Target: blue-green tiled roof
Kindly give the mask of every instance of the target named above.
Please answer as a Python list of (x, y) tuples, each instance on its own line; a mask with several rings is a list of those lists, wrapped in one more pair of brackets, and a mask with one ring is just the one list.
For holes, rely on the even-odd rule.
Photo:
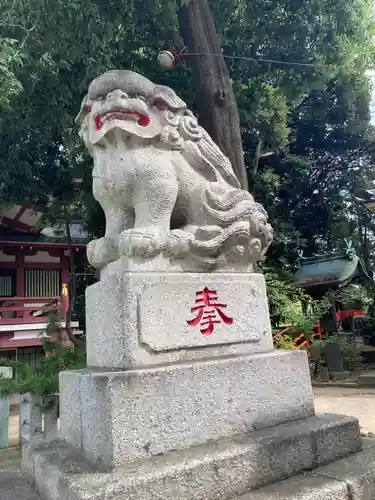
[(349, 282), (357, 276), (361, 275), (370, 279), (363, 267), (359, 258), (355, 254), (341, 253), (336, 253), (306, 258), (301, 258), (300, 267), (295, 276), (295, 281), (297, 285), (306, 288), (321, 286), (336, 286), (345, 284)]

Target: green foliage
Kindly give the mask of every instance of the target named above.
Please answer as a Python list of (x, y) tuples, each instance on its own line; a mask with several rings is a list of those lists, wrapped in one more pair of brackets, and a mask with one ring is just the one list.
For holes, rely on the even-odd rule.
[(10, 379), (0, 377), (0, 397), (8, 397), (14, 394), (24, 394), (29, 392), (47, 399), (47, 405), (51, 403), (49, 396), (53, 396), (59, 392), (59, 373), (64, 370), (83, 369), (86, 365), (86, 345), (84, 339), (75, 339), (74, 347), (70, 348), (64, 346), (62, 340), (59, 336), (61, 329), (60, 316), (51, 312), (42, 344), (45, 356), (41, 358), (34, 369), (27, 363), (16, 360), (0, 359), (0, 366), (8, 366), (13, 368), (13, 377)]
[(0, 397), (6, 398), (14, 394), (23, 394), (29, 392), (36, 395), (43, 396), (49, 396), (59, 392), (59, 372), (72, 369), (83, 369), (86, 365), (85, 342), (82, 340), (77, 341), (74, 348), (67, 348), (58, 343), (45, 339), (43, 343), (43, 347), (46, 352), (50, 353), (48, 356), (41, 358), (40, 363), (34, 370), (26, 363), (18, 361), (6, 359), (0, 359), (0, 366), (8, 366), (13, 368), (13, 378), (9, 379), (0, 377)]
[(363, 284), (349, 284), (341, 290), (339, 294), (336, 294), (336, 297), (343, 303), (343, 307), (347, 309), (352, 308), (360, 309), (367, 313), (370, 307), (373, 302), (373, 290), (371, 290)]
[[(81, 193), (71, 187), (71, 179), (77, 176), (84, 179), (83, 189), (90, 193), (90, 161), (80, 144), (74, 122), (81, 100), (90, 81), (99, 74), (114, 67), (127, 67), (144, 72), (161, 83), (172, 83), (177, 79), (181, 90), (182, 74), (186, 79), (186, 72), (182, 66), (167, 76), (157, 65), (156, 56), (163, 43), (162, 32), (168, 33), (177, 23), (163, 17), (170, 7), (165, 1), (165, 9), (161, 12), (157, 2), (148, 2), (146, 8), (143, 2), (132, 0), (117, 2), (109, 2), (83, 0), (55, 1), (44, 0), (34, 3), (32, 10), (27, 0), (17, 0), (9, 12), (7, 24), (0, 24), (0, 31), (4, 37), (16, 39), (22, 44), (25, 34), (19, 25), (36, 26), (30, 33), (24, 48), (27, 52), (27, 61), (18, 70), (16, 76), (24, 91), (12, 101), (16, 119), (10, 114), (3, 118), (3, 128), (8, 132), (1, 137), (0, 177), (1, 199), (15, 201), (28, 199), (39, 207), (45, 207), (51, 194), (57, 201), (74, 201)], [(183, 95), (188, 97), (189, 89), (184, 85)]]
[(254, 187), (257, 196), (266, 206), (275, 228), (275, 241), (270, 258), (276, 263), (283, 259), (292, 262), (296, 257), (296, 248), (304, 248), (306, 255), (341, 249), (347, 236), (352, 239), (357, 251), (367, 266), (371, 266), (374, 228), (374, 219), (368, 216), (358, 202), (362, 190), (371, 185), (374, 179), (374, 133), (369, 121), (369, 83), (366, 75), (332, 80), (324, 89), (312, 92), (289, 119), (291, 133), (294, 137), (286, 151), (261, 159)]
[(331, 303), (327, 297), (322, 298), (324, 299), (318, 300), (314, 300), (310, 299), (306, 305), (306, 311), (302, 312), (295, 317), (294, 320), (295, 329), (299, 332), (304, 333), (307, 339), (311, 340), (311, 336), (314, 331), (314, 327), (320, 319), (321, 320), (331, 307)]
[(22, 61), (19, 52), (19, 44), (17, 40), (6, 38), (0, 38), (0, 112), (9, 111), (11, 110), (11, 99), (22, 91), (22, 85), (18, 80), (14, 72), (14, 68), (21, 64)]
[[(19, 20), (17, 24), (12, 23), (12, 17), (17, 11), (17, 1), (2, 0), (1, 5), (1, 10), (2, 14), (0, 22), (0, 113), (11, 111), (11, 103), (14, 98), (20, 94), (23, 89), (20, 81), (18, 77), (18, 73), (25, 61), (26, 55), (26, 44), (31, 32), (34, 30), (35, 26), (28, 28), (23, 24), (23, 20)], [(0, 128), (1, 126), (1, 116), (0, 118)]]
[(298, 314), (301, 309), (301, 301), (303, 297), (303, 292), (294, 286), (291, 280), (290, 276), (281, 274), (277, 269), (265, 266), (264, 270), (266, 281), (271, 321), (272, 325), (277, 328), (281, 325), (289, 325), (293, 323), (294, 317)]
[(295, 345), (293, 336), (290, 334), (286, 333), (281, 336), (275, 337), (274, 340), (274, 345), (276, 349), (283, 350), (291, 350), (296, 349), (296, 345)]
[[(129, 0), (96, 1), (78, 0), (34, 2), (31, 10), (28, 0), (2, 0), (1, 5), (7, 22), (0, 24), (3, 39), (16, 40), (20, 47), (28, 35), (22, 50), (27, 51), (26, 63), (19, 67), (15, 76), (25, 90), (11, 101), (17, 117), (16, 123), (10, 115), (3, 124), (8, 133), (2, 139), (3, 162), (0, 166), (0, 184), (5, 184), (1, 197), (14, 200), (28, 197), (41, 206), (46, 205), (48, 193), (60, 199), (62, 193), (70, 190), (70, 179), (80, 173), (86, 179), (84, 186), (89, 193), (90, 162), (79, 146), (74, 119), (89, 81), (101, 72), (114, 67), (126, 67), (145, 72), (150, 78), (170, 85), (194, 107), (189, 75), (184, 66), (179, 64), (173, 71), (165, 72), (155, 63), (158, 50), (165, 46), (170, 47), (177, 38), (176, 0), (151, 1)], [(344, 98), (352, 108), (360, 91), (362, 100), (367, 99), (368, 87), (364, 72), (373, 62), (373, 25), (370, 14), (371, 4), (366, 0), (334, 0), (328, 4), (319, 0), (292, 3), (281, 0), (262, 1), (220, 0), (211, 4), (225, 55), (307, 64), (307, 66), (259, 62), (238, 59), (228, 60), (242, 119), (242, 130), (247, 162), (251, 164), (258, 138), (262, 140), (263, 150), (286, 150), (289, 155), (294, 153), (289, 149), (298, 133), (295, 123), (299, 116), (305, 124), (305, 112), (314, 94), (328, 94), (330, 82), (337, 82), (345, 93)], [(326, 112), (314, 99), (315, 118), (324, 123)], [(271, 164), (265, 169), (279, 175)], [(339, 109), (341, 103), (335, 101), (335, 108)]]
[(362, 360), (360, 353), (355, 343), (350, 341), (344, 335), (330, 335), (332, 336), (326, 337), (322, 340), (314, 340), (309, 348), (310, 356), (310, 361), (316, 366), (327, 366), (325, 351), (327, 344), (332, 343), (339, 345), (344, 364), (345, 369), (350, 372), (354, 372), (360, 368)]
[(314, 300), (301, 289), (295, 286), (292, 281), (292, 277), (288, 273), (281, 271), (275, 267), (265, 266), (264, 271), (266, 281), (271, 321), (273, 328), (279, 328), (283, 326), (293, 326), (291, 333), (293, 337), (305, 333), (308, 337), (314, 330), (314, 326), (324, 315), (330, 307), (329, 299), (326, 297), (320, 300)]
[(325, 352), (324, 354), (325, 341), (323, 340), (317, 339), (312, 342), (308, 348), (309, 353), (310, 357), (310, 362), (315, 368), (315, 372), (316, 372), (319, 366), (325, 367), (326, 365)]
[[(344, 81), (355, 76), (361, 83), (366, 69), (372, 68), (374, 59), (374, 25), (371, 13), (371, 1), (353, 0), (348, 3), (337, 0), (327, 3), (320, 0), (310, 0), (306, 2), (290, 2), (279, 0), (262, 1), (224, 0), (212, 4), (217, 24), (221, 30), (223, 47), (226, 54), (273, 61), (284, 61), (288, 64), (241, 61), (236, 60), (230, 63), (242, 114), (243, 126), (249, 136), (248, 148), (254, 152), (255, 138), (261, 137), (266, 150), (283, 146), (289, 146), (295, 132), (293, 125), (294, 113), (298, 114), (312, 92), (322, 92), (330, 81)], [(346, 87), (347, 94), (351, 93), (352, 87)]]
[(326, 343), (336, 343), (340, 346), (340, 350), (343, 357), (344, 365), (346, 370), (352, 372), (357, 370), (360, 368), (362, 360), (363, 359), (355, 343), (356, 342), (349, 341), (345, 336), (339, 335), (334, 335), (326, 338)]

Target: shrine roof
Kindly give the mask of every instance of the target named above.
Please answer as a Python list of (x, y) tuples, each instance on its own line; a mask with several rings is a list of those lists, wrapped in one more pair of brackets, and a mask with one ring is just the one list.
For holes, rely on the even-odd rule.
[(367, 208), (370, 212), (375, 212), (375, 190), (365, 190), (362, 194), (362, 198), (358, 198), (358, 201), (362, 202)]
[(297, 285), (303, 288), (324, 287), (335, 287), (347, 284), (356, 278), (373, 281), (373, 279), (367, 271), (361, 260), (354, 252), (351, 248), (346, 251), (313, 256), (306, 258), (300, 255), (299, 265), (299, 269), (295, 275), (294, 280)]
[[(18, 231), (5, 226), (0, 226), (0, 243), (12, 244), (10, 243), (19, 244), (40, 244), (44, 246), (48, 244), (53, 244), (68, 245), (68, 241), (65, 230), (63, 231), (58, 228), (50, 228), (48, 227), (43, 229), (39, 232), (30, 232)], [(87, 234), (82, 229), (82, 225), (73, 223), (70, 227), (71, 233), (71, 240), (73, 245), (77, 245), (84, 246), (87, 242)]]
[(366, 190), (362, 193), (363, 201), (375, 202), (375, 189), (371, 190)]
[[(49, 244), (59, 244), (61, 245), (68, 244), (68, 240), (64, 223), (57, 223), (52, 227), (43, 227), (40, 223), (42, 219), (43, 213), (33, 209), (25, 203), (24, 205), (15, 205), (7, 208), (3, 208), (0, 213), (0, 242), (9, 242)], [(82, 220), (72, 220), (69, 226), (70, 230), (72, 243), (76, 245), (85, 245), (88, 241), (88, 236), (83, 227)]]

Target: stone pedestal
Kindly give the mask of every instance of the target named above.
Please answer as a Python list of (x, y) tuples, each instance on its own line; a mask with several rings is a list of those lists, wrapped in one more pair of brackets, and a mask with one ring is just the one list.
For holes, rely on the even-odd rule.
[(354, 419), (329, 415), (315, 417), (307, 356), (301, 351), (277, 351), (273, 349), (264, 279), (262, 275), (234, 273), (211, 274), (123, 272), (117, 271), (107, 274), (87, 291), (87, 321), (88, 369), (81, 371), (62, 373), (60, 377), (60, 410), (61, 436), (57, 442), (30, 446), (24, 452), (24, 471), (44, 500), (139, 500), (228, 500), (252, 490), (359, 450), (361, 445), (358, 422)]
[(61, 394), (61, 436), (69, 443), (82, 450), (88, 459), (95, 463), (108, 467), (122, 465), (140, 459), (164, 454), (173, 450), (181, 450), (208, 442), (274, 426), (288, 422), (306, 418), (314, 414), (313, 399), (305, 353), (297, 352), (275, 352), (250, 356), (239, 356), (153, 368), (115, 372), (84, 371), (63, 373), (60, 380)]

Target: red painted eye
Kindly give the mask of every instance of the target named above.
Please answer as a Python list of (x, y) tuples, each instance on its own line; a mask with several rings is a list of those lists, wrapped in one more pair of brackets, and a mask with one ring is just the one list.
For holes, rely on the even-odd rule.
[(98, 114), (95, 118), (95, 120), (96, 130), (99, 131), (102, 127), (103, 124), (100, 116)]
[(138, 124), (143, 127), (147, 127), (149, 125), (150, 121), (149, 117), (145, 115), (141, 115), (138, 121)]

